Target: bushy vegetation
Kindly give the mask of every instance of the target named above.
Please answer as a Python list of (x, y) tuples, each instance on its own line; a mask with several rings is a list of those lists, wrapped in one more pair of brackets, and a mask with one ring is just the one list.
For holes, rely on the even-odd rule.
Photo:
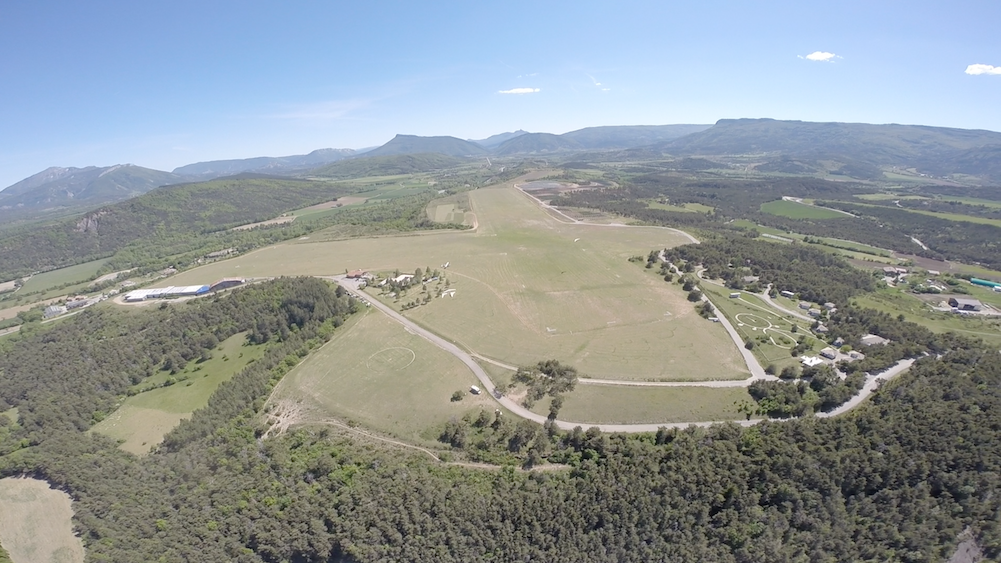
[(771, 284), (776, 291), (787, 290), (799, 294), (803, 299), (817, 303), (833, 302), (839, 304), (846, 303), (851, 296), (874, 289), (872, 276), (850, 266), (844, 258), (804, 245), (782, 245), (730, 235), (714, 237), (699, 244), (684, 245), (665, 250), (665, 257), (673, 263), (700, 264), (705, 268), (703, 276), (710, 279), (724, 279), (731, 288), (740, 289), (744, 287), (743, 278), (749, 276), (759, 277), (757, 284), (763, 286)]

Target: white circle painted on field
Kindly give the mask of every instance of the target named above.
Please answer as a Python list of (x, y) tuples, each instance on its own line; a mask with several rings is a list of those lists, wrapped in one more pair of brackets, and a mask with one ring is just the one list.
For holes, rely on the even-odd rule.
[(402, 370), (410, 366), (416, 360), (416, 355), (413, 350), (405, 347), (391, 347), (383, 349), (372, 354), (366, 361), (366, 366), (370, 369), (376, 371), (397, 371)]

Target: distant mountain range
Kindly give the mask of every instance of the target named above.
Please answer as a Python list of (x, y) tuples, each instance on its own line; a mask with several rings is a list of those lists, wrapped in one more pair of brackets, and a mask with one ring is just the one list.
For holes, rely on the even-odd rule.
[[(400, 135), (372, 150), (321, 149), (302, 155), (202, 162), (179, 167), (171, 173), (129, 165), (77, 168), (50, 168), (0, 191), (0, 221), (77, 212), (139, 195), (159, 186), (244, 174), (344, 177), (357, 176), (371, 170), (399, 174), (444, 168), (461, 162), (464, 157), (498, 157), (524, 155), (579, 155), (585, 159), (595, 158), (594, 152), (619, 150), (619, 157), (741, 157), (760, 158), (757, 170), (798, 174), (833, 172), (861, 179), (881, 179), (885, 167), (913, 168), (936, 176), (963, 174), (1001, 183), (1001, 132), (892, 124), (820, 123), (763, 119), (723, 119), (712, 125), (610, 126), (585, 128), (559, 135), (518, 131), (497, 134), (481, 140), (464, 140), (455, 137)], [(409, 158), (386, 158), (411, 154)]]
[(709, 129), (666, 142), (658, 143), (653, 147), (673, 155), (755, 155), (814, 160), (830, 159), (848, 163), (914, 168), (920, 171), (942, 175), (959, 173), (1001, 179), (1001, 133), (991, 131), (894, 124), (880, 125), (849, 123), (822, 123), (765, 119), (723, 119)]
[(529, 133), (520, 129), (514, 132), (509, 132), (493, 135), (485, 139), (479, 140), (475, 140), (469, 139), (468, 141), (479, 145), (489, 149), (495, 147), (508, 140), (527, 133)]
[(424, 137), (412, 135), (405, 135), (399, 134), (385, 144), (366, 153), (367, 157), (407, 154), (414, 154), (435, 153), (450, 156), (478, 156), (490, 154), (487, 149), (475, 143), (449, 136), (438, 136)]
[(104, 167), (66, 168), (52, 167), (12, 185), (0, 192), (0, 221), (44, 214), (56, 214), (82, 208), (89, 208), (134, 197), (143, 194), (156, 187), (183, 181), (183, 177), (170, 173), (127, 164)]
[(262, 174), (279, 175), (289, 175), (299, 172), (304, 172), (317, 167), (353, 156), (357, 154), (355, 150), (326, 148), (312, 151), (308, 154), (279, 157), (260, 157), (244, 159), (208, 161), (191, 164), (174, 169), (172, 173), (196, 179), (209, 179), (249, 172)]

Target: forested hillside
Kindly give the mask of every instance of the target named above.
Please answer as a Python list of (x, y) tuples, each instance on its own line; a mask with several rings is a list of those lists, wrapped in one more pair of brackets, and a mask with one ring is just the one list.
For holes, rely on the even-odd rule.
[(249, 178), (221, 180), (161, 188), (127, 201), (104, 207), (78, 218), (64, 220), (52, 225), (37, 225), (0, 232), (0, 275), (8, 280), (34, 271), (52, 269), (111, 255), (128, 245), (141, 241), (154, 241), (164, 249), (173, 248), (178, 241), (222, 231), (234, 226), (273, 218), (282, 212), (337, 198), (348, 191), (349, 187), (322, 182)]
[[(0, 397), (26, 414), (14, 428), (1, 416), (0, 476), (27, 474), (48, 480), (73, 495), (77, 525), (93, 560), (312, 561), (700, 561), (944, 561), (964, 529), (971, 528), (990, 557), (1001, 555), (1001, 497), (1001, 355), (973, 344), (925, 359), (855, 414), (835, 419), (806, 419), (744, 428), (728, 425), (633, 436), (533, 427), (547, 445), (548, 460), (569, 464), (570, 470), (526, 473), (463, 468), (366, 445), (321, 428), (305, 428), (261, 441), (263, 400), (271, 386), (350, 311), (350, 303), (317, 280), (279, 280), (224, 297), (166, 309), (120, 314), (89, 312), (6, 345)], [(120, 451), (106, 438), (84, 432), (92, 409), (112, 402), (141, 364), (154, 371), (167, 354), (198, 348), (201, 338), (248, 328), (271, 344), (266, 355), (219, 389), (207, 407), (169, 435), (163, 447), (143, 459)], [(95, 347), (124, 346), (136, 361), (109, 361), (89, 366)], [(46, 344), (63, 354), (40, 354), (21, 366), (23, 350)], [(513, 436), (521, 426), (486, 414), (486, 423)], [(161, 339), (191, 322), (201, 327), (186, 340)], [(127, 328), (133, 323), (150, 327), (139, 339)], [(28, 387), (14, 381), (50, 372)], [(56, 397), (78, 408), (52, 409)]]

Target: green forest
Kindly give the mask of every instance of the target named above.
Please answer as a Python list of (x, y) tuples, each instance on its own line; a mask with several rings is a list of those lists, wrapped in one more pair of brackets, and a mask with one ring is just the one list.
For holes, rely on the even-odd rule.
[[(263, 411), (268, 390), (303, 356), (326, 339), (357, 306), (351, 299), (316, 279), (280, 279), (191, 304), (136, 312), (92, 311), (4, 342), (0, 369), (0, 398), (23, 414), (18, 425), (1, 416), (0, 475), (28, 475), (47, 480), (73, 496), (76, 524), (91, 560), (100, 561), (549, 561), (943, 561), (968, 526), (991, 558), (1001, 555), (1000, 500), (995, 493), (1001, 479), (1001, 355), (972, 341), (925, 358), (852, 415), (833, 419), (806, 418), (745, 428), (729, 425), (636, 435), (605, 434), (593, 429), (560, 430), (497, 420), (490, 414), (469, 417), (469, 433), (490, 432), (494, 439), (476, 441), (500, 456), (528, 460), (529, 450), (565, 470), (524, 472), (510, 462), (497, 470), (465, 468), (371, 444), (325, 427), (306, 427), (264, 439)], [(141, 459), (118, 449), (110, 439), (85, 431), (131, 385), (175, 362), (195, 361), (212, 342), (240, 331), (268, 346), (265, 356), (219, 388), (206, 407), (169, 434), (154, 452)]]

